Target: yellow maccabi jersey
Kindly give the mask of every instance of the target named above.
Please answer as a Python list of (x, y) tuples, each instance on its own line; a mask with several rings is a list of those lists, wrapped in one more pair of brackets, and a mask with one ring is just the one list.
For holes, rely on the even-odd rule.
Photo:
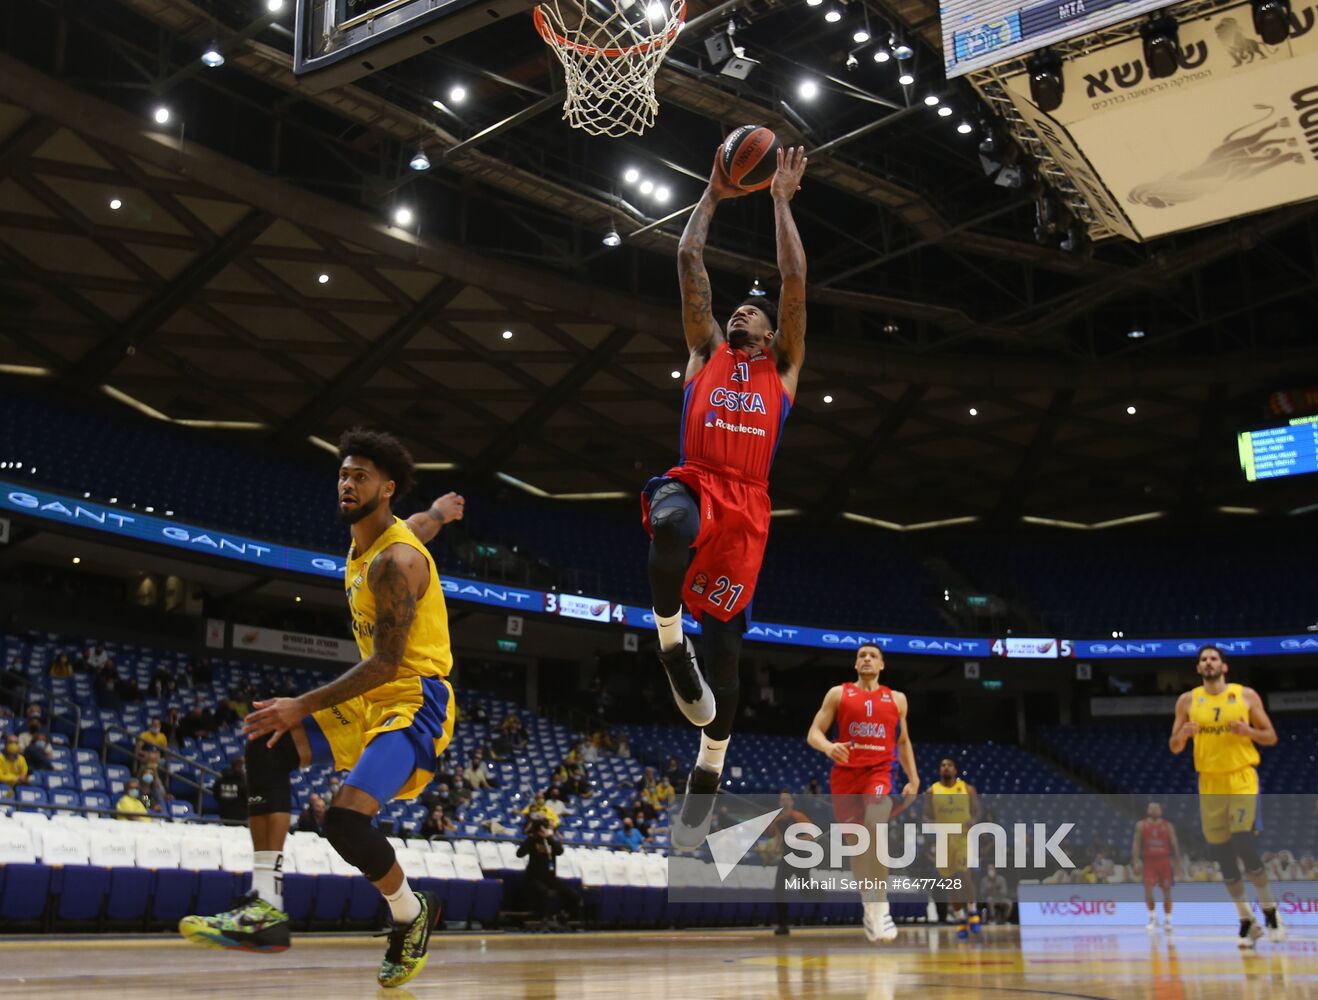
[(395, 517), (394, 522), (364, 553), (357, 554), (350, 550), (345, 572), (346, 594), (352, 618), (352, 627), (360, 654), (364, 660), (373, 654), (377, 610), (374, 596), (367, 582), (371, 562), (392, 544), (405, 544), (421, 553), (427, 564), (429, 582), (417, 605), (415, 617), (409, 631), (405, 652), (394, 680), (365, 693), (364, 701), (376, 704), (397, 704), (400, 709), (414, 701), (419, 704), (421, 689), (418, 678), (426, 677), (443, 678), (449, 674), (453, 664), (445, 599), (434, 561), (425, 547), (400, 518)]
[(936, 781), (930, 788), (931, 797), (930, 802), (932, 809), (934, 822), (943, 823), (958, 823), (965, 827), (971, 822), (971, 806), (968, 786), (964, 780), (958, 778), (951, 787), (944, 785), (942, 781)]
[(1230, 733), (1228, 727), (1231, 722), (1249, 722), (1250, 713), (1240, 684), (1230, 683), (1222, 692), (1215, 695), (1207, 693), (1202, 685), (1191, 691), (1189, 719), (1200, 727), (1193, 738), (1195, 769), (1201, 773), (1219, 773), (1230, 772), (1257, 765), (1260, 760), (1258, 749), (1249, 737)]

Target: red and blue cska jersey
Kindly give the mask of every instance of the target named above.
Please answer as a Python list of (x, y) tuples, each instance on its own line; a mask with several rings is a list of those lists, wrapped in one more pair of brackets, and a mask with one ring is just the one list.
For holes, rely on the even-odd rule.
[(685, 386), (679, 464), (735, 477), (758, 486), (767, 486), (770, 469), (792, 402), (782, 383), (773, 355), (765, 353), (752, 357), (725, 344), (711, 354), (709, 361)]

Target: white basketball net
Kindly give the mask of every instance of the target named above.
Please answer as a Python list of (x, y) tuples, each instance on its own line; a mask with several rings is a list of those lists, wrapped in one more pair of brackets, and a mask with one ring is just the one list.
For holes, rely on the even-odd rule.
[(534, 17), (538, 32), (553, 49), (566, 72), (566, 94), (563, 117), (569, 124), (590, 134), (614, 137), (642, 133), (655, 122), (659, 106), (655, 93), (655, 79), (660, 64), (685, 23), (686, 0), (547, 0), (536, 7)]

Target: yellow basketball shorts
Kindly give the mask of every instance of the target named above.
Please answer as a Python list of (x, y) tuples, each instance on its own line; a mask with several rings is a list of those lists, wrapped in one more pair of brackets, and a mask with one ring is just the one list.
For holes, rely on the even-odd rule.
[(395, 799), (417, 798), (432, 778), (437, 760), (452, 740), (457, 706), (452, 686), (441, 677), (414, 678), (417, 688), (404, 697), (376, 703), (360, 696), (316, 712), (303, 721), (314, 763), (332, 763), (335, 769), (350, 771), (345, 783), (364, 790), (382, 804)]
[(1259, 787), (1258, 774), (1252, 766), (1229, 772), (1206, 772), (1199, 775), (1200, 808), (1202, 829), (1207, 842), (1211, 844), (1225, 843), (1234, 834), (1254, 831), (1257, 818)]
[(968, 839), (965, 832), (957, 834), (952, 834), (947, 837), (947, 866), (937, 868), (940, 875), (945, 878), (959, 872), (967, 870), (968, 858)]

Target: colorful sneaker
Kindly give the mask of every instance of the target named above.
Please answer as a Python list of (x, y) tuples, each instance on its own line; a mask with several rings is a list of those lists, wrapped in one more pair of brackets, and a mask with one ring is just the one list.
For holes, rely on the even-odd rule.
[(400, 987), (413, 979), (423, 970), (428, 958), (428, 944), (432, 930), (440, 911), (436, 895), (428, 890), (415, 893), (421, 906), (417, 917), (409, 925), (395, 925), (388, 935), (389, 942), (385, 957), (379, 969), (377, 980), (382, 987)]
[(1285, 925), (1281, 922), (1276, 907), (1264, 911), (1265, 920), (1269, 941), (1276, 943), (1284, 942), (1288, 936)]
[(255, 952), (282, 952), (290, 947), (289, 916), (253, 892), (245, 897), (239, 897), (233, 909), (211, 916), (190, 915), (182, 918), (178, 926), (180, 934), (188, 941), (209, 948)]
[(965, 922), (961, 922), (958, 926), (957, 936), (959, 940), (967, 940), (970, 935), (968, 924)]
[(976, 934), (981, 933), (981, 929), (982, 921), (981, 916), (978, 911), (973, 911), (969, 914), (968, 923), (971, 933)]

